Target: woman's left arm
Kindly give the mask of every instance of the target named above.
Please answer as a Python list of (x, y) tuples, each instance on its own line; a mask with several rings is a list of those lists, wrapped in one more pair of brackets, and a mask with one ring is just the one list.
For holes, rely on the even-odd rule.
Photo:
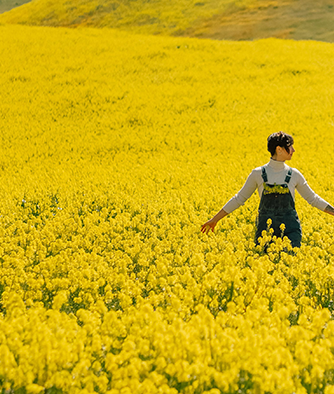
[(334, 216), (334, 208), (330, 205), (328, 204), (326, 208), (325, 207), (324, 212), (328, 213), (329, 214)]
[(332, 208), (330, 204), (325, 200), (315, 193), (310, 187), (304, 177), (298, 170), (294, 169), (294, 173), (296, 181), (296, 188), (300, 195), (312, 206), (332, 214), (334, 214), (334, 209), (333, 213), (329, 212)]

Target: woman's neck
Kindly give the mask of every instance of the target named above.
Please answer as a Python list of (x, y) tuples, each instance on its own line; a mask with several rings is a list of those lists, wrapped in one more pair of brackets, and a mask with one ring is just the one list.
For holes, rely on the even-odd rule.
[(276, 155), (276, 157), (274, 156), (272, 156), (271, 159), (278, 162), (285, 162), (285, 160), (279, 160)]

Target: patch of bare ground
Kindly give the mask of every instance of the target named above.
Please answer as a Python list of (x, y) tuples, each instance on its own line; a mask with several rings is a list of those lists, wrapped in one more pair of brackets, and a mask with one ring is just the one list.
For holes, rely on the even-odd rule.
[(30, 2), (32, 0), (0, 0), (0, 14), (10, 10), (23, 4)]
[(178, 32), (178, 35), (204, 38), (234, 40), (250, 40), (273, 37), (279, 38), (301, 40), (317, 40), (321, 41), (334, 42), (334, 0), (289, 0), (277, 2), (258, 1), (256, 7), (241, 10), (235, 9), (231, 9), (206, 20), (200, 20), (191, 27), (182, 32)]

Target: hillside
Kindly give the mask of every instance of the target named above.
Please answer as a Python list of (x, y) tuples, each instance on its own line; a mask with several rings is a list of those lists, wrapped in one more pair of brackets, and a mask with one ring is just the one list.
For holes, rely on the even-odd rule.
[(220, 39), (237, 40), (249, 40), (272, 37), (302, 40), (316, 40), (334, 42), (334, 8), (332, 0), (280, 0), (170, 0), (135, 1), (127, 0), (98, 0), (94, 1), (80, 0), (34, 0), (0, 16), (0, 22), (33, 25), (75, 27), (83, 26), (98, 27), (109, 27), (141, 33)]

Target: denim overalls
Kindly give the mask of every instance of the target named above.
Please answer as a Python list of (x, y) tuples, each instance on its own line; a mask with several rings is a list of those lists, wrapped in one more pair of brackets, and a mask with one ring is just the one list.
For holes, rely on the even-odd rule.
[(267, 184), (267, 174), (265, 168), (262, 166), (262, 176), (264, 183), (264, 189), (261, 197), (257, 222), (257, 228), (255, 238), (256, 245), (258, 243), (258, 239), (261, 235), (262, 231), (267, 229), (267, 220), (270, 218), (272, 222), (271, 228), (274, 228), (274, 236), (281, 237), (282, 233), (280, 226), (283, 222), (285, 226), (284, 234), (283, 235), (288, 237), (291, 241), (292, 247), (300, 247), (302, 234), (300, 222), (295, 207), (295, 203), (288, 187), (292, 174), (292, 170), (290, 167), (285, 179), (285, 184), (281, 185), (271, 184)]

